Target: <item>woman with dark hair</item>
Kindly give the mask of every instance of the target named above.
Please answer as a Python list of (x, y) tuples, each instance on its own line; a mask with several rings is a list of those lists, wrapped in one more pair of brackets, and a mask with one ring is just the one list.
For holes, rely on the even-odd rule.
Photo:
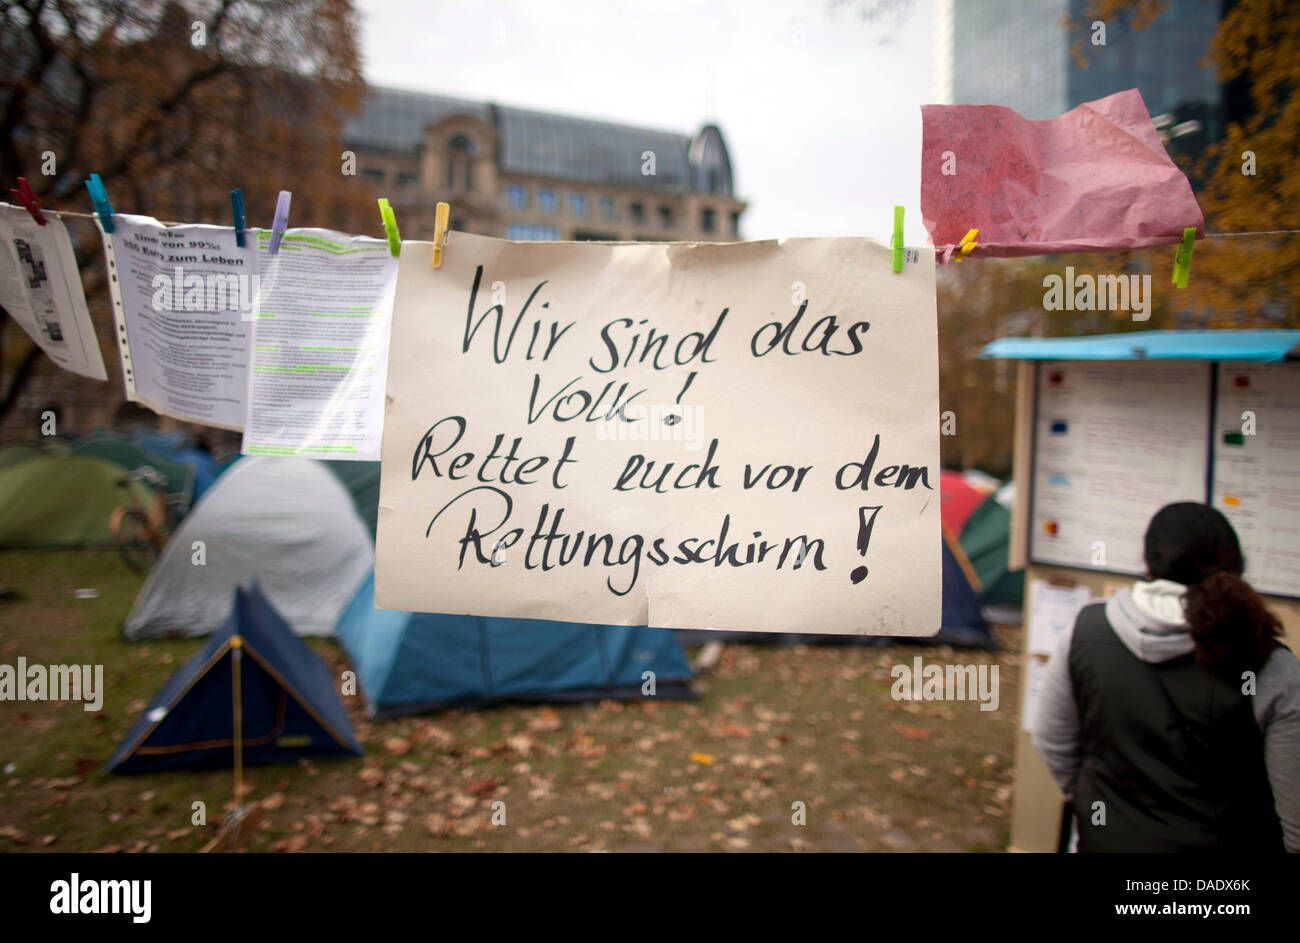
[(1103, 602), (1085, 607), (1049, 662), (1033, 728), (1033, 742), (1076, 812), (1079, 851), (1300, 851), (1300, 660), (1280, 642), (1281, 624), (1242, 576), (1244, 563), (1237, 535), (1221, 512), (1200, 503), (1175, 503), (1160, 509), (1148, 525), (1144, 548), (1149, 577)]

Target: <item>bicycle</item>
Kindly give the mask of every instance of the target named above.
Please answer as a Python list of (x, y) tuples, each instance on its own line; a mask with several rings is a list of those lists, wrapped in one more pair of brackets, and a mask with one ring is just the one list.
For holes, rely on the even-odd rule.
[[(151, 466), (141, 466), (119, 481), (116, 486), (127, 490), (128, 501), (112, 510), (110, 521), (110, 529), (115, 546), (127, 567), (135, 572), (144, 573), (150, 569), (164, 548), (177, 521), (172, 506), (165, 493), (166, 478)], [(148, 507), (142, 506), (136, 491), (129, 486), (136, 481), (146, 482), (153, 490), (153, 497)]]

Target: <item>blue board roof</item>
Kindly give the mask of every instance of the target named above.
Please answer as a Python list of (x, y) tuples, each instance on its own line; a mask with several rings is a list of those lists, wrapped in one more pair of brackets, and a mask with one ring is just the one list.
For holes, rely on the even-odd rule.
[(1116, 360), (1171, 359), (1218, 361), (1275, 362), (1300, 357), (1300, 330), (1203, 330), (1199, 331), (1149, 331), (1090, 336), (1047, 338), (1001, 338), (987, 345), (981, 353), (982, 358), (1029, 360)]

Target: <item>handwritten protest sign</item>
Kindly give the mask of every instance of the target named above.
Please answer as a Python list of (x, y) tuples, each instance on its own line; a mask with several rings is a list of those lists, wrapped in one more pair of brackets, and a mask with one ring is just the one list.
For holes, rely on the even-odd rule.
[(431, 243), (403, 242), (391, 335), (376, 557), (377, 604), (383, 608), (583, 622), (743, 630), (932, 635), (940, 622), (937, 352), (933, 251), (895, 275), (889, 248), (866, 239), (804, 239), (725, 245), (514, 243), (456, 232), (435, 271)]

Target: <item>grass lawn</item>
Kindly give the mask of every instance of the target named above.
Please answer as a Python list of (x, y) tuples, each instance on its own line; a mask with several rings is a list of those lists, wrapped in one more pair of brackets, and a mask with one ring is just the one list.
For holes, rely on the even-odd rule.
[[(696, 680), (697, 701), (506, 707), (373, 722), (366, 720), (357, 697), (344, 698), (367, 754), (363, 759), (248, 768), (248, 801), (260, 804), (260, 821), (242, 839), (246, 850), (329, 851), (869, 850), (1000, 851), (1008, 842), (1013, 755), (1019, 699), (1019, 659), (1016, 632), (998, 630), (1007, 652), (995, 655), (935, 648), (774, 648), (730, 644), (714, 674)], [(200, 646), (200, 640), (121, 642), (119, 628), (141, 583), (111, 551), (0, 552), (0, 581), (24, 597), (0, 603), (0, 664), (104, 664), (103, 710), (89, 713), (78, 703), (0, 701), (0, 851), (195, 851), (207, 845), (233, 804), (231, 772), (110, 776), (100, 768), (164, 680)], [(929, 662), (1000, 665), (1000, 706), (983, 712), (977, 702), (909, 702), (890, 699), (890, 667), (919, 655)], [(338, 674), (348, 668), (346, 657), (331, 640), (310, 641)], [(192, 825), (195, 802), (205, 802), (208, 826)], [(793, 803), (804, 803), (806, 825), (792, 824)], [(505, 825), (492, 824), (496, 802), (504, 802)], [(97, 598), (78, 599), (74, 590), (97, 588)]]

